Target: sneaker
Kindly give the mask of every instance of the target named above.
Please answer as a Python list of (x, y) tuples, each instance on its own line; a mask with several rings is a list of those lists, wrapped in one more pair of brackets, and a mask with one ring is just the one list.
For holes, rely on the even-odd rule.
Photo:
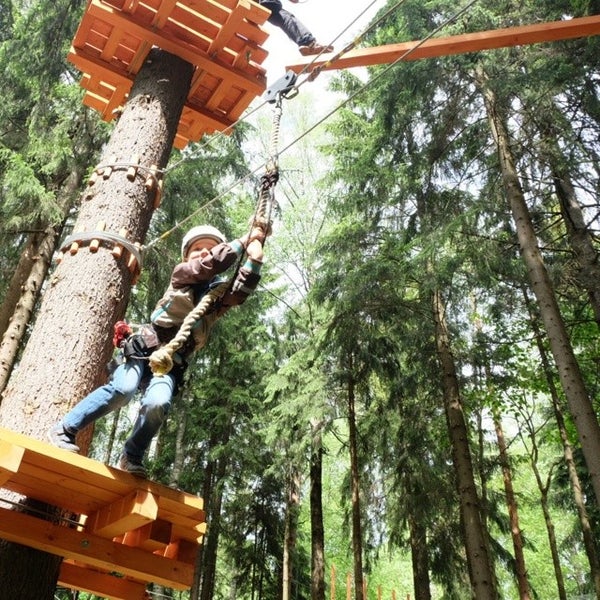
[(315, 55), (323, 53), (330, 53), (334, 51), (334, 47), (331, 45), (323, 45), (313, 41), (308, 45), (299, 47), (300, 53), (304, 56)]
[(119, 464), (119, 468), (124, 471), (128, 472), (136, 476), (142, 477), (146, 478), (147, 474), (146, 470), (140, 460), (123, 453), (120, 458)]
[(75, 435), (65, 430), (62, 423), (59, 423), (47, 432), (47, 436), (51, 444), (61, 449), (75, 453), (78, 453), (80, 450), (79, 446), (75, 443)]

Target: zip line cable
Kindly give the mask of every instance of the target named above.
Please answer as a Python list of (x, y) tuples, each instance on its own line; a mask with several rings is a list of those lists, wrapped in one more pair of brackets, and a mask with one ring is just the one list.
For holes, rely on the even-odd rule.
[[(336, 113), (369, 88), (398, 64), (403, 61), (425, 43), (469, 10), (478, 0), (471, 0), (466, 5), (439, 25), (426, 36), (388, 65), (357, 90), (332, 109), (282, 149), (278, 151), (279, 155), (283, 154)], [(272, 157), (257, 166), (245, 176), (232, 183), (227, 189), (211, 199), (161, 235), (142, 247), (143, 252), (165, 239), (185, 223), (207, 207), (215, 203), (238, 186), (246, 182), (260, 170), (266, 169)], [(361, 38), (390, 14), (391, 10), (389, 10), (356, 39)], [(393, 11), (407, 0), (400, 0), (392, 7)], [(337, 54), (338, 57), (349, 50), (345, 49)], [(308, 80), (313, 81), (309, 78), (312, 74), (308, 76)]]
[[(231, 131), (237, 126), (262, 109), (267, 104), (272, 102), (269, 100), (263, 100), (260, 104), (243, 115), (237, 120), (218, 132), (216, 136), (202, 143), (197, 150), (199, 150), (211, 143), (217, 137), (226, 136), (227, 132)], [(332, 45), (353, 25), (372, 7), (375, 5), (378, 0), (372, 0), (372, 2), (355, 17), (330, 43)], [(187, 156), (181, 159), (172, 165), (166, 168), (162, 171), (163, 175), (175, 169), (181, 164), (195, 158)], [(344, 50), (336, 54), (336, 60), (355, 45), (373, 26), (373, 24), (357, 38), (355, 38), (353, 46), (347, 45)], [(311, 62), (305, 66), (300, 75), (306, 72), (324, 52), (320, 52), (318, 55), (314, 56)], [(400, 0), (398, 4), (392, 8), (396, 8), (407, 0)]]

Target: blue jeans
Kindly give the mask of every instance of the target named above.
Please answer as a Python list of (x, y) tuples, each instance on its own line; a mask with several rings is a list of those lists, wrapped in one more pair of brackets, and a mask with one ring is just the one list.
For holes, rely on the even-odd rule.
[[(130, 357), (126, 362), (117, 367), (108, 383), (93, 391), (76, 405), (63, 419), (63, 427), (67, 432), (75, 434), (84, 427), (109, 413), (127, 404), (133, 397), (141, 384), (148, 376), (148, 362)], [(169, 413), (176, 384), (175, 377), (170, 373), (164, 376), (151, 376), (141, 402), (141, 406), (132, 432), (125, 443), (125, 453), (134, 459), (141, 461), (152, 440)]]
[(299, 46), (307, 46), (314, 42), (315, 38), (302, 22), (299, 21), (294, 15), (283, 8), (280, 0), (259, 0), (259, 4), (270, 10), (271, 14), (268, 19), (269, 22), (278, 27), (293, 41)]

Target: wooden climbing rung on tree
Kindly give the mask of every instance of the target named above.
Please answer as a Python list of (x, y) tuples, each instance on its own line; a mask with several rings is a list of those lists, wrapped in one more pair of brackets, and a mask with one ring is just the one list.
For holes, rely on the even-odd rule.
[(375, 47), (362, 48), (351, 50), (337, 58), (333, 57), (305, 61), (286, 67), (297, 73), (304, 71), (309, 73), (316, 69), (325, 70), (332, 70), (355, 67), (363, 67), (391, 63), (399, 59), (408, 61), (509, 47), (578, 38), (600, 34), (600, 15), (586, 17), (485, 31), (428, 39), (424, 41), (411, 41)]
[(202, 498), (140, 478), (80, 455), (61, 450), (43, 442), (0, 428), (0, 486), (17, 493), (75, 514), (77, 524), (60, 524), (45, 520), (36, 515), (5, 508), (0, 501), (0, 538), (64, 557), (58, 584), (69, 588), (87, 591), (112, 600), (141, 600), (145, 598), (146, 582), (154, 582), (174, 589), (189, 589), (192, 584), (196, 555), (206, 529)]
[(266, 87), (266, 74), (261, 65), (268, 54), (261, 46), (268, 36), (261, 26), (269, 16), (269, 11), (250, 0), (110, 0), (90, 0), (72, 44), (68, 59), (84, 73), (80, 84), (86, 91), (83, 103), (101, 112), (103, 120), (112, 121), (125, 103), (135, 77), (152, 47), (156, 46), (191, 63), (195, 68), (190, 92), (180, 120), (174, 146), (182, 148), (190, 141), (198, 141), (204, 134), (224, 130), (233, 124), (253, 100), (264, 92)]

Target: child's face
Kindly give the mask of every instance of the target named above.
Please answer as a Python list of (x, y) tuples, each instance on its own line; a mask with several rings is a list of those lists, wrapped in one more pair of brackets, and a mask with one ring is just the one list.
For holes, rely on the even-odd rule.
[(216, 240), (209, 238), (199, 238), (192, 243), (189, 248), (187, 254), (187, 261), (188, 261), (200, 258), (200, 259), (210, 254), (210, 252), (217, 244)]

